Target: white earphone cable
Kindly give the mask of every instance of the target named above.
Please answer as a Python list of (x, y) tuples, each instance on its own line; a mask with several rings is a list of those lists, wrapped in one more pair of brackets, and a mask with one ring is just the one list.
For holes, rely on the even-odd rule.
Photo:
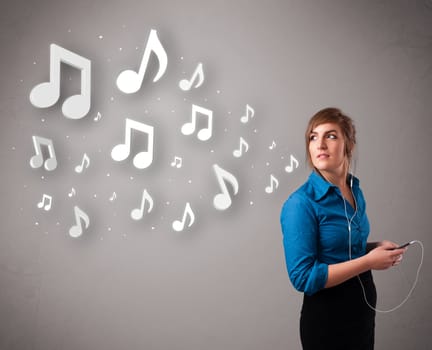
[[(415, 279), (413, 284), (410, 290), (407, 295), (402, 302), (398, 305), (390, 309), (386, 310), (381, 310), (371, 305), (367, 299), (365, 288), (358, 274), (357, 277), (360, 283), (365, 301), (369, 308), (377, 312), (382, 313), (388, 313), (396, 310), (405, 304), (405, 302), (409, 299), (417, 284), (421, 268), (423, 263), (424, 253), (424, 247), (422, 242), (418, 240), (414, 240), (413, 243), (419, 244), (421, 248), (421, 257), (420, 262), (418, 266)], [(351, 224), (353, 220), (357, 213), (358, 208), (355, 196), (352, 189), (353, 180), (353, 176), (351, 173), (350, 187), (355, 206), (355, 211), (352, 217), (348, 218), (346, 202), (345, 198), (342, 196), (344, 204), (344, 208), (346, 220), (348, 225), (349, 245), (349, 259), (352, 260), (352, 241)]]

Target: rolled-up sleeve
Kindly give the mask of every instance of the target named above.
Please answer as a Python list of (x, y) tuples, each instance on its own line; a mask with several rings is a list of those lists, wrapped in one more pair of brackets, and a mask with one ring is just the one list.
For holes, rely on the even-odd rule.
[(328, 265), (319, 261), (318, 258), (319, 233), (318, 226), (318, 220), (311, 204), (308, 200), (300, 195), (295, 193), (288, 198), (282, 208), (280, 219), (283, 236), (283, 243), (287, 268), (289, 277), (294, 287), (299, 291), (303, 292), (309, 296), (324, 288), (327, 280), (328, 272)]

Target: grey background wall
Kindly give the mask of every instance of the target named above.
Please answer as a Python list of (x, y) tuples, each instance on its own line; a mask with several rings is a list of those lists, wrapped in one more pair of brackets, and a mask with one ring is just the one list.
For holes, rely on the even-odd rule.
[[(376, 349), (428, 349), (432, 325), (430, 293), (430, 214), (432, 193), (430, 183), (432, 56), (432, 1), (80, 1), (18, 1), (3, 3), (0, 15), (1, 70), (0, 131), (1, 180), (0, 289), (0, 349), (299, 349), (298, 322), (302, 296), (291, 287), (285, 270), (278, 213), (285, 198), (309, 176), (304, 157), (303, 133), (309, 116), (325, 106), (338, 106), (355, 119), (358, 130), (358, 160), (355, 169), (365, 193), (372, 230), (371, 240), (389, 239), (400, 243), (417, 238), (425, 244), (424, 266), (416, 290), (404, 306), (391, 314), (377, 314)], [(80, 89), (79, 71), (63, 64), (60, 99), (53, 107), (38, 109), (29, 102), (31, 88), (49, 78), (49, 44), (54, 43), (92, 60), (92, 101), (87, 117), (77, 120), (65, 119), (60, 108), (65, 98)], [(113, 161), (110, 150), (124, 138), (125, 117), (154, 126), (154, 160), (148, 169), (136, 170), (130, 158), (122, 162)], [(381, 309), (391, 308), (403, 300), (413, 282), (420, 257), (419, 246), (411, 247), (399, 268), (375, 273)], [(152, 56), (141, 90), (128, 96), (118, 90), (114, 81), (124, 69), (138, 69), (151, 28), (156, 30), (169, 58), (165, 75), (154, 84), (151, 79), (159, 67)], [(182, 125), (190, 120), (192, 103), (214, 111), (213, 137), (205, 142), (179, 132)], [(59, 166), (53, 171), (32, 168), (28, 162), (34, 154), (33, 135), (52, 138)], [(232, 204), (226, 211), (215, 210), (212, 198), (221, 191), (212, 167), (214, 163), (233, 174), (239, 182), (238, 195), (228, 183)], [(199, 62), (203, 63), (205, 80), (202, 86), (187, 92), (180, 90), (177, 82), (190, 76)], [(67, 233), (75, 222), (74, 205), (84, 210), (91, 223), (78, 239)], [(144, 188), (154, 198), (154, 209), (136, 222), (129, 213), (139, 205)], [(195, 223), (181, 232), (173, 231), (171, 222), (181, 218), (187, 201), (195, 214)], [(146, 137), (133, 133), (132, 152), (145, 149)], [(240, 158), (232, 157), (241, 136), (250, 147)], [(37, 207), (44, 193), (53, 197), (49, 212)], [(80, 174), (74, 171), (86, 152), (91, 165)], [(247, 124), (239, 122), (248, 104), (256, 110)], [(280, 184), (271, 194), (265, 191), (272, 174)], [(184, 159), (181, 169), (170, 166), (176, 155)], [(299, 167), (288, 173), (291, 155), (299, 161)]]

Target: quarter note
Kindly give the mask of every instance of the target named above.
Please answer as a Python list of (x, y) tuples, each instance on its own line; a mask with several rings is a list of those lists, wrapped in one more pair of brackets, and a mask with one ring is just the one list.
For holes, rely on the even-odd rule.
[(113, 192), (110, 198), (109, 199), (111, 202), (115, 200), (117, 197), (116, 192)]
[(295, 168), (298, 168), (299, 164), (298, 160), (291, 154), (290, 157), (290, 163), (289, 165), (285, 167), (285, 171), (289, 173), (293, 172), (295, 165)]
[(198, 81), (194, 87), (195, 88), (199, 88), (197, 87), (201, 86), (204, 81), (204, 75), (202, 63), (199, 63), (192, 76), (190, 80), (184, 79), (183, 79), (179, 82), (179, 86), (183, 91), (187, 91), (190, 90), (193, 84), (197, 79)]
[(272, 141), (272, 143), (269, 147), (270, 150), (273, 150), (276, 146), (276, 145), (275, 141)]
[(189, 222), (188, 227), (191, 227), (195, 220), (195, 216), (189, 203), (187, 201), (183, 215), (182, 220), (176, 220), (172, 223), (172, 227), (174, 230), (178, 232), (183, 231), (186, 222), (186, 218), (189, 218)]
[(84, 152), (82, 163), (79, 165), (75, 167), (75, 172), (80, 173), (82, 173), (83, 169), (84, 169), (88, 168), (90, 164), (90, 160), (87, 154), (85, 153)]
[(146, 189), (144, 189), (142, 197), (141, 204), (139, 208), (136, 208), (131, 211), (131, 218), (135, 220), (138, 220), (142, 219), (144, 211), (144, 206), (147, 201), (148, 205), (147, 213), (150, 213), (153, 208), (153, 200), (151, 196), (149, 194)]
[(141, 87), (150, 57), (151, 53), (155, 53), (159, 63), (159, 69), (153, 80), (154, 83), (159, 80), (165, 72), (168, 62), (167, 54), (158, 37), (156, 30), (152, 29), (150, 33), (139, 69), (138, 73), (132, 70), (125, 70), (119, 74), (116, 82), (119, 89), (123, 92), (129, 94), (137, 92)]
[(149, 125), (126, 118), (125, 133), (125, 143), (119, 144), (115, 146), (112, 150), (111, 155), (112, 159), (116, 161), (123, 161), (129, 156), (130, 152), (131, 142), (131, 138), (132, 130), (135, 130), (147, 134), (147, 150), (138, 153), (134, 156), (133, 161), (134, 166), (139, 169), (143, 169), (148, 167), (152, 163), (153, 159), (154, 135), (154, 127)]
[[(30, 159), (30, 166), (33, 168), (38, 168), (44, 165), (44, 167), (47, 171), (51, 171), (57, 168), (57, 161), (52, 140), (43, 137), (37, 136), (32, 136), (33, 143), (36, 154)], [(44, 161), (41, 145), (47, 146), (48, 148), (49, 158)]]
[(63, 115), (67, 118), (72, 119), (80, 119), (87, 115), (90, 109), (91, 93), (91, 61), (73, 52), (63, 48), (55, 44), (50, 44), (50, 78), (49, 82), (40, 83), (33, 88), (30, 94), (30, 101), (33, 106), (40, 108), (46, 108), (55, 104), (58, 100), (60, 96), (60, 69), (61, 61), (81, 71), (81, 89), (80, 94), (71, 96), (65, 100), (62, 106)]
[(181, 131), (184, 135), (189, 135), (195, 132), (197, 121), (197, 115), (200, 114), (207, 116), (207, 127), (202, 129), (198, 131), (197, 136), (199, 140), (204, 141), (209, 140), (212, 135), (212, 129), (213, 111), (197, 105), (193, 104), (192, 107), (192, 118), (191, 122), (186, 123), (182, 126)]
[(74, 206), (74, 212), (76, 223), (76, 224), (71, 227), (69, 231), (69, 235), (74, 238), (76, 238), (82, 235), (83, 231), (81, 220), (83, 220), (85, 225), (85, 229), (89, 228), (90, 221), (88, 215), (82, 210), (77, 206)]
[(226, 182), (230, 183), (233, 188), (234, 195), (238, 194), (239, 185), (237, 180), (234, 175), (215, 164), (214, 163), (213, 168), (215, 172), (217, 180), (222, 192), (218, 194), (214, 197), (213, 203), (215, 208), (219, 210), (225, 210), (231, 206), (232, 200), (226, 185)]
[(254, 109), (249, 105), (247, 103), (246, 108), (246, 114), (240, 118), (240, 119), (242, 123), (246, 123), (250, 120), (249, 119), (254, 117), (254, 113), (255, 113)]
[(240, 142), (238, 151), (237, 149), (233, 151), (233, 155), (238, 158), (242, 156), (243, 152), (243, 148), (244, 148), (244, 152), (247, 152), (249, 147), (248, 143), (241, 137), (240, 138)]
[(265, 192), (270, 194), (270, 193), (274, 192), (275, 189), (278, 188), (279, 184), (279, 182), (277, 178), (273, 175), (271, 173), (270, 178), (270, 185), (265, 188)]
[(52, 197), (49, 195), (43, 194), (42, 200), (37, 204), (38, 209), (39, 208), (43, 208), (45, 211), (49, 211), (51, 209), (52, 201)]

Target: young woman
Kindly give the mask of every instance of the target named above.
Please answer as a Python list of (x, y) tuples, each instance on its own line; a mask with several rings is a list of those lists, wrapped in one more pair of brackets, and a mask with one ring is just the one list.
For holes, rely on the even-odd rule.
[(356, 142), (355, 128), (352, 120), (336, 108), (326, 108), (316, 113), (310, 120), (305, 134), (307, 159), (313, 170), (306, 183), (289, 196), (282, 209), (280, 216), (287, 269), (292, 285), (304, 294), (300, 320), (300, 335), (303, 349), (310, 350), (328, 349), (333, 350), (374, 349), (374, 342), (376, 291), (370, 269), (382, 270), (398, 264), (402, 258), (405, 249), (395, 249), (398, 245), (389, 241), (367, 243), (369, 232), (369, 224), (366, 212), (366, 203), (359, 185), (359, 180), (349, 172), (353, 152)]

